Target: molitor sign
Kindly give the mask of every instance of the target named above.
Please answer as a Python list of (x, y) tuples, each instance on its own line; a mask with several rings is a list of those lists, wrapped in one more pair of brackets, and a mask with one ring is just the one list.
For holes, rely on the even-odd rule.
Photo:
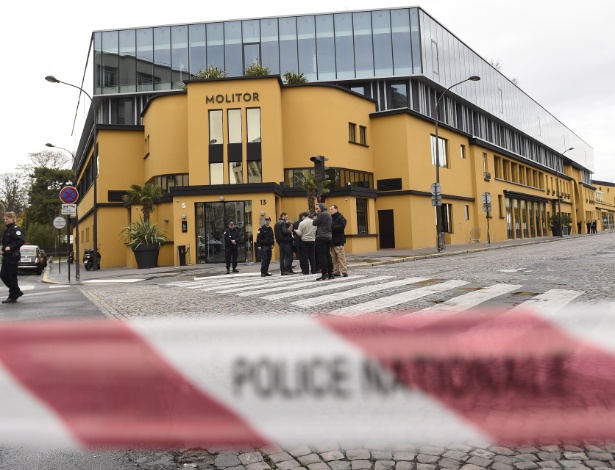
[(259, 94), (255, 92), (251, 93), (247, 92), (245, 93), (222, 94), (212, 95), (206, 96), (206, 104), (217, 103), (236, 103), (259, 102)]

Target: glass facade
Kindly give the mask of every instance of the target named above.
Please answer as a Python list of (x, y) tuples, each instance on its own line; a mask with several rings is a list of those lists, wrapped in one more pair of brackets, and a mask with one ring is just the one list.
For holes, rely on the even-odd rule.
[(439, 118), (441, 122), (544, 166), (554, 169), (563, 148), (575, 147), (567, 156), (585, 168), (589, 185), (594, 165), (592, 148), (492, 66), (420, 8), (414, 7), (269, 18), (93, 32), (93, 88), (95, 94), (109, 96), (106, 119), (110, 123), (139, 124), (139, 113), (143, 108), (137, 97), (117, 111), (111, 95), (155, 92), (182, 88), (184, 80), (193, 78), (198, 71), (211, 65), (226, 71), (229, 76), (242, 76), (245, 68), (255, 62), (269, 68), (272, 74), (303, 73), (309, 81), (334, 82), (375, 99), (380, 110), (408, 107), (421, 114), (434, 118), (436, 102), (443, 90), (473, 75), (482, 77), (479, 82), (466, 82), (455, 87), (441, 101)]

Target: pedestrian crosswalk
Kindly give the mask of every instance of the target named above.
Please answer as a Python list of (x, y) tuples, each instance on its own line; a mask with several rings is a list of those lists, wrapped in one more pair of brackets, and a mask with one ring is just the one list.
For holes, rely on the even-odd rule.
[[(166, 286), (197, 290), (203, 293), (262, 299), (268, 301), (286, 301), (299, 310), (313, 310), (335, 316), (346, 317), (404, 309), (414, 315), (424, 315), (436, 313), (443, 315), (461, 312), (493, 302), (505, 303), (508, 307), (499, 307), (513, 310), (532, 309), (547, 314), (556, 312), (583, 294), (583, 291), (552, 289), (541, 292), (523, 292), (521, 301), (512, 295), (523, 289), (524, 285), (503, 283), (471, 286), (469, 281), (457, 279), (446, 280), (388, 275), (371, 276), (360, 274), (337, 278), (332, 281), (315, 282), (316, 276), (276, 276), (264, 278), (257, 275), (230, 276), (215, 276), (166, 284)], [(424, 308), (425, 301), (434, 302), (431, 306)]]

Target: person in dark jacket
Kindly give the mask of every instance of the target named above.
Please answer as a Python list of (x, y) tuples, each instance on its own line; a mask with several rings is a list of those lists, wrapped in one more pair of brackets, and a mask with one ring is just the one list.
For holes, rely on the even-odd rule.
[(274, 229), (275, 239), (280, 249), (280, 267), (281, 275), (296, 274), (291, 268), (292, 262), (292, 243), (293, 225), (288, 219), (288, 214), (284, 212), (280, 214), (280, 218), (276, 223)]
[(0, 277), (9, 290), (9, 296), (1, 302), (5, 304), (12, 303), (16, 303), (18, 298), (22, 296), (23, 292), (19, 288), (17, 275), (18, 271), (18, 263), (20, 259), (20, 248), (25, 242), (25, 235), (23, 231), (15, 222), (16, 216), (14, 212), (11, 211), (4, 214), (4, 221), (6, 228), (2, 238), (2, 263), (0, 271)]
[(275, 242), (273, 230), (270, 225), (271, 221), (271, 217), (265, 217), (265, 224), (260, 227), (257, 234), (256, 244), (261, 260), (261, 277), (273, 276), (268, 270), (272, 256), (272, 250)]
[(347, 277), (347, 266), (344, 247), (346, 240), (344, 231), (347, 224), (345, 217), (340, 213), (336, 205), (331, 205), (329, 211), (332, 217), (332, 238), (331, 255), (333, 263), (333, 272), (334, 276), (340, 276)]
[(231, 265), (232, 263), (232, 269), (234, 273), (238, 273), (237, 266), (238, 251), (240, 240), (240, 232), (234, 225), (234, 221), (229, 221), (228, 228), (224, 231), (223, 235), (225, 246), (225, 258), (227, 274), (230, 274)]
[(318, 203), (315, 208), (317, 215), (316, 219), (312, 222), (317, 228), (315, 242), (316, 248), (316, 252), (320, 259), (321, 275), (317, 280), (334, 279), (333, 272), (333, 264), (330, 251), (331, 247), (332, 231), (331, 232), (332, 217), (323, 203)]

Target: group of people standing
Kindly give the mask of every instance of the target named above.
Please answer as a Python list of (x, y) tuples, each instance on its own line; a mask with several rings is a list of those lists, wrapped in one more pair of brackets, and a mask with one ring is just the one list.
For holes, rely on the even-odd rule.
[(280, 252), (280, 267), (281, 275), (288, 275), (299, 274), (293, 270), (293, 251), (297, 255), (302, 274), (315, 274), (320, 271), (321, 275), (317, 280), (333, 279), (337, 276), (348, 277), (344, 246), (346, 240), (344, 232), (347, 222), (336, 205), (331, 205), (328, 212), (324, 203), (318, 203), (315, 207), (315, 213), (302, 212), (294, 223), (290, 221), (287, 213), (283, 212), (273, 228), (270, 226), (271, 218), (266, 216), (264, 225), (260, 227), (257, 235), (256, 246), (261, 258), (261, 277), (272, 276), (269, 271), (272, 249), (276, 242)]
[[(587, 233), (590, 234), (597, 234), (597, 222), (598, 221), (595, 220), (591, 221), (586, 221), (585, 226), (586, 224)], [(577, 231), (580, 235), (582, 232), (583, 222), (578, 220), (577, 225)]]

